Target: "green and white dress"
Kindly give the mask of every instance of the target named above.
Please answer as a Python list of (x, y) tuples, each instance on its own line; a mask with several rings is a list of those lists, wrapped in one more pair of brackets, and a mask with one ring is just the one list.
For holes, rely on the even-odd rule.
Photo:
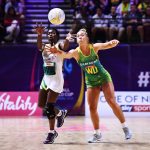
[[(64, 81), (62, 70), (63, 62), (63, 58), (60, 56), (56, 54), (54, 54), (48, 51), (44, 51), (42, 52), (43, 62), (44, 76), (41, 83), (40, 88), (41, 89), (46, 89), (44, 90), (50, 89), (54, 91), (54, 92), (61, 93), (63, 91)], [(58, 50), (58, 44), (57, 44), (55, 46)], [(51, 47), (50, 46), (49, 43), (47, 46)]]

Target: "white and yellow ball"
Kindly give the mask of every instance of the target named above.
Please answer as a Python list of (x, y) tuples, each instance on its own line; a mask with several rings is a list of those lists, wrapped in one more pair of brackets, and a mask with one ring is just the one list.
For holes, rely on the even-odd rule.
[(52, 24), (57, 25), (62, 24), (65, 20), (65, 14), (63, 10), (59, 8), (54, 8), (50, 10), (48, 14), (48, 19)]

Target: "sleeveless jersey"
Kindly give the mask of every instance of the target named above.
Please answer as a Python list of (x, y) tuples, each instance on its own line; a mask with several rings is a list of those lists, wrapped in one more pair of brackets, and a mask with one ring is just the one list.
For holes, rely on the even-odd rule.
[(79, 54), (79, 58), (78, 63), (84, 72), (85, 74), (85, 81), (88, 89), (88, 87), (103, 86), (101, 85), (107, 82), (112, 81), (111, 78), (110, 74), (106, 71), (102, 65), (99, 60), (99, 58), (95, 51), (94, 50), (93, 46), (91, 44), (89, 45), (90, 49), (90, 55), (88, 56), (83, 55), (83, 54), (79, 47), (77, 49)]
[[(63, 58), (56, 54), (50, 53), (52, 52), (44, 51), (42, 52), (43, 62), (44, 76), (42, 81), (41, 84), (40, 88), (45, 90), (50, 89), (54, 91), (54, 92), (61, 93), (63, 90), (64, 81), (63, 76), (62, 70), (63, 62)], [(58, 49), (59, 49), (58, 44), (57, 44), (54, 46)], [(48, 44), (46, 45), (50, 47), (50, 44)]]

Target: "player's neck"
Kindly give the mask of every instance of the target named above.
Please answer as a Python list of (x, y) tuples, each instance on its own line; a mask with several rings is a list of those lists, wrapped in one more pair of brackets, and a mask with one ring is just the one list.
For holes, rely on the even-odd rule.
[(79, 46), (81, 51), (82, 51), (83, 54), (87, 56), (90, 55), (89, 46), (88, 44), (83, 44), (85, 45), (81, 45)]
[(86, 43), (87, 44), (83, 44), (79, 45), (79, 46), (81, 50), (81, 51), (85, 52), (89, 49), (89, 45)]

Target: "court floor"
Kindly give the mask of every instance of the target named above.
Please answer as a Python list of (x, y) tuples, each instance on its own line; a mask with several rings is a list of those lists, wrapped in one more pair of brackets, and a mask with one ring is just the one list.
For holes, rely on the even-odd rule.
[(133, 138), (129, 141), (124, 140), (124, 135), (119, 122), (116, 118), (101, 118), (101, 129), (103, 137), (101, 143), (96, 144), (92, 144), (86, 143), (92, 133), (92, 127), (91, 122), (89, 118), (72, 116), (74, 117), (67, 117), (64, 124), (61, 128), (57, 129), (58, 133), (58, 136), (54, 144), (45, 145), (42, 143), (47, 135), (48, 127), (48, 123), (46, 118), (38, 117), (16, 117), (10, 118), (0, 117), (0, 150), (150, 150), (150, 118), (126, 118), (128, 124), (131, 129), (133, 134)]

